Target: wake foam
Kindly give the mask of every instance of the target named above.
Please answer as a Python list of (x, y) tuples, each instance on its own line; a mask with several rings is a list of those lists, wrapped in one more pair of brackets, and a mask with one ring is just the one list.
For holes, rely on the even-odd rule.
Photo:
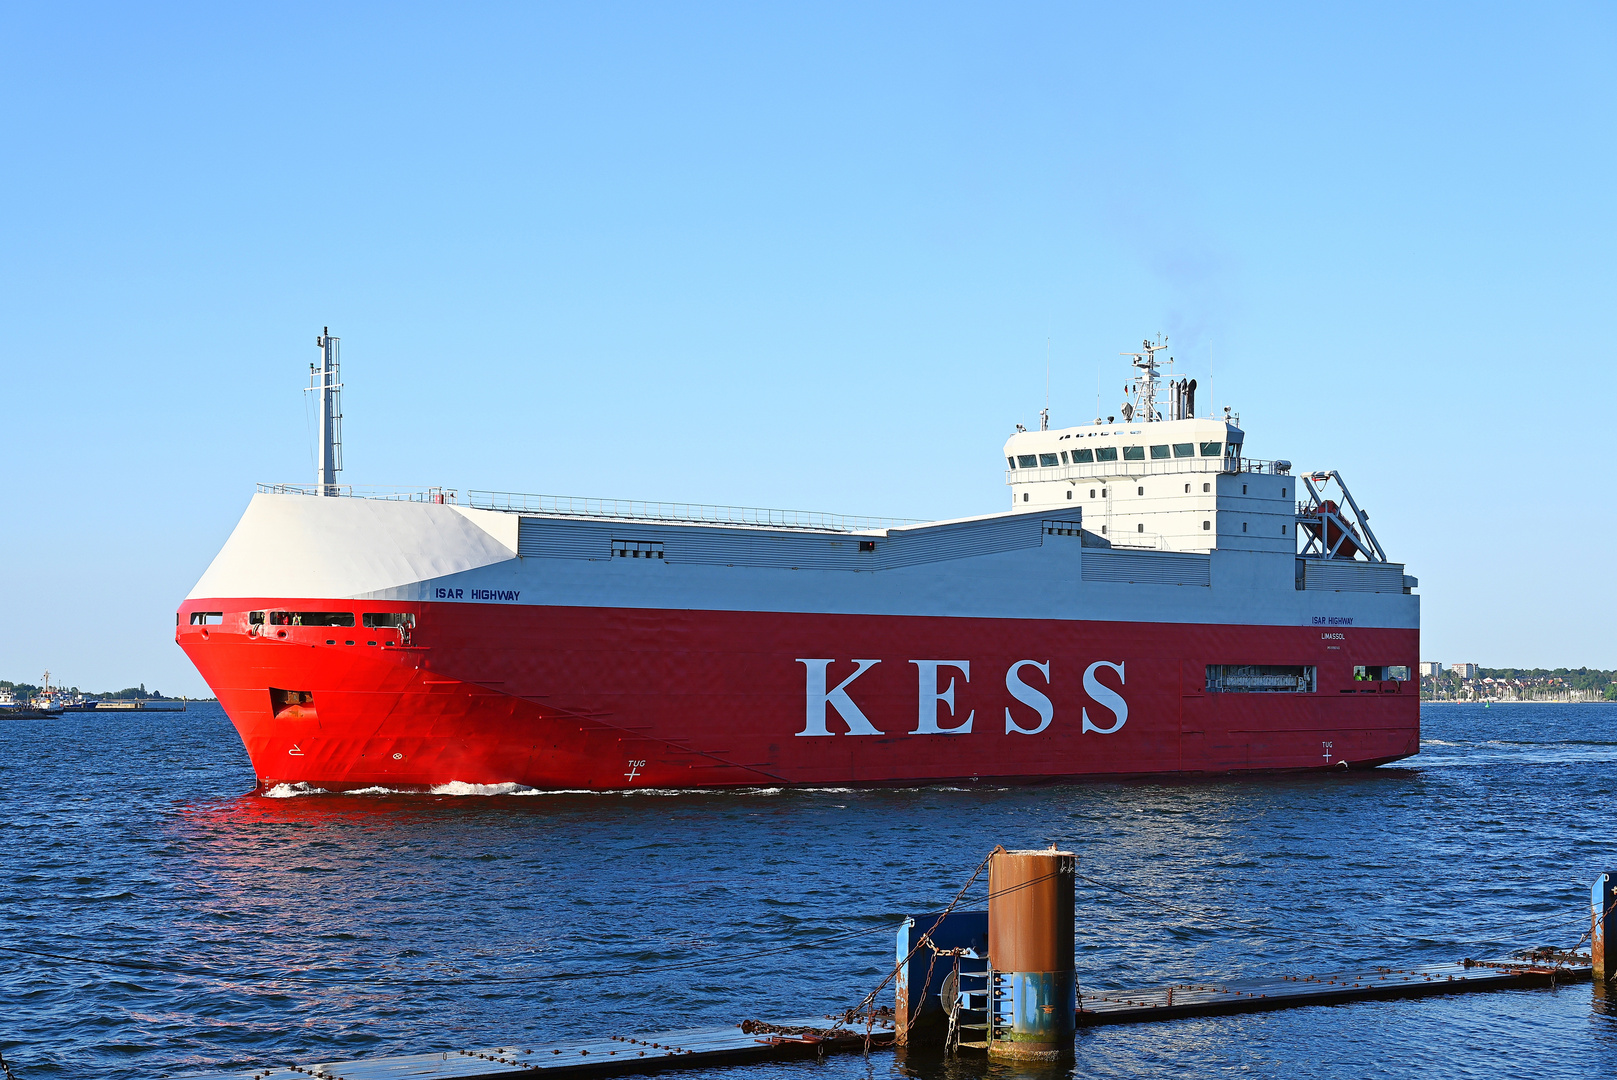
[(283, 783), (275, 785), (262, 793), (263, 798), (290, 798), (307, 795), (323, 794), (327, 793), (325, 789), (312, 786), (305, 782), (299, 782), (292, 784)]
[(445, 784), (434, 786), (429, 789), (431, 795), (461, 796), (537, 795), (543, 793), (536, 789), (512, 782), (489, 784), (481, 784), (458, 781), (451, 781)]

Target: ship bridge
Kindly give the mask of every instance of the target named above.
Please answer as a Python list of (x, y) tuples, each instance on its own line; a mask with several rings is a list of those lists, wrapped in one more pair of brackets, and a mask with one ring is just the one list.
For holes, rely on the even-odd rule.
[(1141, 353), (1130, 353), (1138, 375), (1123, 388), (1128, 396), (1118, 415), (1073, 427), (1049, 429), (1047, 409), (1039, 431), (1018, 430), (1004, 443), (1005, 481), (1011, 490), (1012, 510), (1047, 513), (1053, 509), (1080, 509), (1085, 530), (1105, 539), (1110, 546), (1181, 552), (1207, 552), (1218, 548), (1283, 553), (1296, 552), (1297, 485), (1288, 461), (1264, 461), (1243, 456), (1245, 436), (1237, 417), (1195, 417), (1195, 379), (1163, 379), (1156, 354), (1165, 345), (1146, 341)]

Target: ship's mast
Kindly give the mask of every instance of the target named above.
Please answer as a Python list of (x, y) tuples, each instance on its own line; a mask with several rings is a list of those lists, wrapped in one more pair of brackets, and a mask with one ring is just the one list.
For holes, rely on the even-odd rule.
[(327, 326), (315, 342), (322, 355), (321, 364), (310, 364), (311, 391), (317, 392), (319, 404), (319, 460), (317, 472), (318, 495), (337, 496), (336, 476), (342, 467), (341, 459), (340, 352), (340, 340), (330, 335)]
[(1148, 422), (1160, 420), (1161, 416), (1156, 407), (1159, 364), (1155, 357), (1156, 353), (1166, 348), (1166, 338), (1160, 335), (1155, 343), (1148, 339), (1142, 342), (1142, 352), (1119, 354), (1132, 358), (1132, 365), (1140, 372), (1133, 381), (1124, 387), (1124, 392), (1132, 396), (1133, 402), (1126, 401), (1122, 406), (1122, 413), (1126, 422)]

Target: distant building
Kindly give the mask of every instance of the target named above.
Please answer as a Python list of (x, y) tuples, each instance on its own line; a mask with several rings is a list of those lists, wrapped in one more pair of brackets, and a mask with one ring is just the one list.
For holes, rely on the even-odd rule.
[(1478, 671), (1478, 665), (1471, 663), (1452, 664), (1450, 670), (1462, 679), (1467, 680), (1476, 679)]
[(1441, 674), (1443, 667), (1442, 662), (1431, 661), (1429, 662), (1420, 662), (1419, 667), (1420, 674), (1422, 678), (1432, 678)]

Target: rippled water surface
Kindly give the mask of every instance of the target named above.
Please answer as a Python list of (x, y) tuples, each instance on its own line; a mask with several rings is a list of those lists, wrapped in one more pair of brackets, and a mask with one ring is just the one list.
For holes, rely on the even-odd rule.
[[(252, 774), (232, 728), (214, 705), (184, 713), (0, 722), (0, 948), (0, 1046), (19, 1077), (135, 1078), (264, 1064), (558, 1039), (580, 1030), (625, 1032), (798, 1015), (852, 1005), (888, 971), (896, 919), (946, 902), (991, 847), (1065, 846), (1081, 853), (1080, 873), (1113, 889), (1079, 882), (1078, 964), (1084, 986), (1097, 988), (1496, 954), (1527, 944), (1574, 944), (1585, 927), (1590, 875), (1617, 868), (1617, 705), (1438, 706), (1425, 709), (1423, 753), (1407, 767), (1309, 777), (1007, 789), (757, 791), (737, 794), (247, 796)], [(1286, 1077), (1611, 1076), (1617, 1055), (1617, 1008), (1581, 987), (1331, 1007), (1080, 1032), (1076, 1067), (1048, 1075), (1141, 1077), (1170, 1071)], [(966, 1080), (1006, 1070), (885, 1054), (724, 1071), (727, 1077)], [(155, 965), (149, 969), (108, 967), (9, 951), (17, 949)], [(712, 964), (636, 973), (698, 959)]]

